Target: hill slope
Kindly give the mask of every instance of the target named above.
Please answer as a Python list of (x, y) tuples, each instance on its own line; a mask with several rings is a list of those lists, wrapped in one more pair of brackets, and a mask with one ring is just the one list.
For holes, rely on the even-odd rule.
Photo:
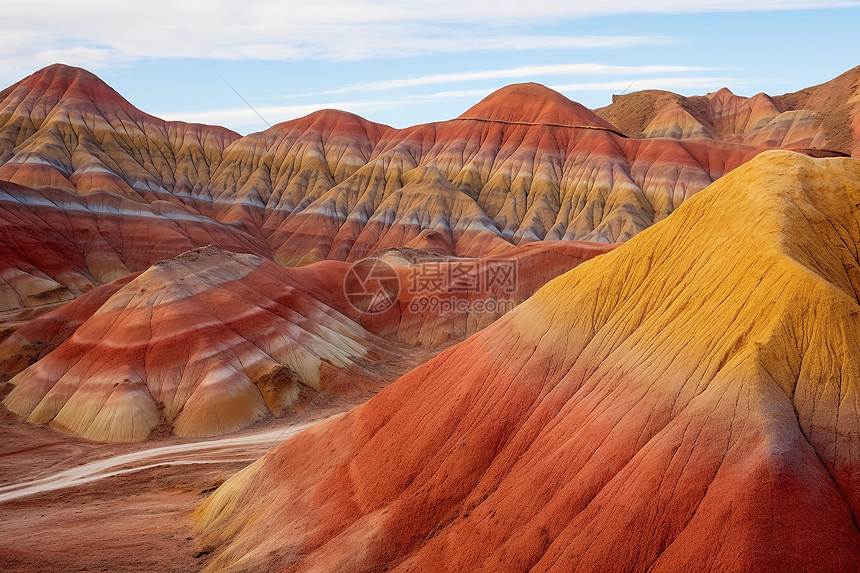
[[(350, 406), (365, 399), (414, 363), (411, 356), (426, 360), (431, 351), (411, 352), (411, 347), (434, 348), (453, 343), (492, 323), (551, 279), (590, 258), (611, 250), (614, 246), (573, 242), (546, 242), (519, 247), (499, 258), (459, 259), (403, 249), (382, 253), (366, 262), (396, 275), (399, 287), (388, 309), (370, 313), (353, 302), (345, 284), (353, 269), (348, 263), (330, 260), (290, 270), (251, 255), (238, 255), (210, 247), (197, 249), (96, 288), (61, 307), (27, 322), (0, 343), (0, 381), (9, 378), (14, 388), (3, 404), (22, 418), (102, 441), (135, 441), (147, 438), (157, 423), (181, 435), (215, 435), (233, 432), (269, 414), (280, 415), (298, 398), (302, 388), (325, 390), (332, 379), (341, 380), (336, 395), (347, 386), (357, 390)], [(510, 281), (489, 284), (490, 268), (506, 268)], [(481, 288), (458, 289), (447, 278), (461, 275)], [(93, 417), (106, 419), (97, 425)]]
[[(182, 436), (212, 436), (238, 430), (271, 413), (278, 415), (298, 397), (301, 386), (322, 390), (340, 372), (366, 353), (376, 338), (347, 317), (320, 301), (317, 295), (276, 264), (250, 255), (234, 255), (209, 246), (157, 264), (125, 284), (107, 285), (70, 305), (92, 314), (76, 317), (81, 324), (43, 358), (11, 379), (14, 388), (3, 401), (4, 407), (34, 423), (44, 423), (98, 441), (135, 441), (145, 439), (160, 422)], [(96, 306), (89, 303), (97, 294)]]
[(704, 138), (783, 148), (797, 148), (836, 152), (856, 156), (860, 155), (860, 66), (823, 84), (780, 96), (769, 96), (761, 92), (749, 98), (737, 96), (725, 88), (705, 96), (687, 97), (661, 90), (648, 90), (614, 97), (612, 104), (597, 111), (601, 118), (615, 124), (620, 131), (632, 137), (685, 139)]
[(380, 249), (410, 245), (428, 231), (440, 239), (428, 246), (450, 255), (478, 257), (537, 240), (583, 240), (602, 243), (622, 242), (672, 212), (682, 201), (766, 147), (715, 141), (630, 141), (588, 109), (538, 84), (519, 84), (502, 88), (454, 120), (396, 130), (342, 111), (326, 110), (244, 137), (219, 127), (163, 121), (139, 111), (89, 71), (59, 65), (46, 67), (0, 93), (0, 311), (68, 300), (92, 288), (193, 248), (213, 244), (232, 252), (248, 253), (290, 266), (327, 259), (357, 261)]
[(686, 202), (672, 216), (608, 254), (585, 263), (554, 281), (488, 328), (399, 379), (365, 405), (285, 443), (227, 481), (197, 512), (204, 545), (216, 551), (210, 570), (367, 571), (568, 571), (617, 570), (824, 571), (850, 569), (860, 558), (858, 457), (860, 450), (860, 363), (858, 290), (860, 286), (860, 162), (848, 159), (813, 159), (786, 152), (770, 152), (745, 165)]

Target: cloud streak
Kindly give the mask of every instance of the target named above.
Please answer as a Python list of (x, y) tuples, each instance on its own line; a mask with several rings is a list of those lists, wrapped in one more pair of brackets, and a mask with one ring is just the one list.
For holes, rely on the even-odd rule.
[(402, 88), (498, 79), (508, 80), (522, 78), (532, 78), (546, 76), (573, 75), (645, 75), (704, 71), (709, 68), (682, 66), (660, 65), (634, 66), (621, 66), (592, 63), (575, 63), (554, 65), (528, 66), (504, 69), (440, 74), (365, 83), (353, 85), (308, 95), (329, 95), (343, 93), (370, 91), (383, 91)]
[[(285, 101), (276, 94), (315, 91), (286, 97), (298, 105), (260, 107), (261, 114), (274, 123), (325, 107), (336, 107), (378, 117), (422, 118), (430, 118), (431, 102), (476, 100), (505, 83), (530, 80), (558, 83), (560, 90), (575, 97), (576, 92), (623, 91), (637, 77), (631, 89), (709, 90), (732, 80), (709, 77), (715, 68), (742, 70), (749, 66), (745, 53), (731, 62), (723, 60), (718, 47), (723, 41), (737, 45), (740, 40), (716, 25), (706, 40), (694, 27), (668, 25), (642, 29), (637, 14), (681, 14), (795, 10), (860, 7), (860, 0), (606, 0), (599, 2), (544, 0), (439, 0), (431, 4), (417, 0), (316, 0), (302, 3), (271, 0), (151, 0), (145, 4), (94, 0), (31, 0), (4, 5), (0, 55), (4, 63), (0, 83), (11, 83), (47, 64), (61, 62), (92, 69), (101, 75), (132, 76), (144, 92), (182, 90), (183, 97), (199, 88), (203, 78), (253, 62), (288, 62), (280, 66), (252, 63), (240, 75), (252, 103)], [(216, 108), (168, 115), (175, 118), (254, 129), (265, 127), (249, 108), (227, 108), (237, 99), (210, 91), (179, 99), (180, 105)], [(137, 69), (167, 60), (188, 60), (197, 75), (187, 81), (159, 82), (155, 68), (144, 69), (143, 81), (135, 76)], [(529, 55), (554, 62), (588, 59), (629, 64), (690, 63), (694, 66), (571, 64), (514, 67), (504, 61), (528, 62)], [(397, 75), (407, 75), (429, 62), (425, 70), (452, 72), (389, 79), (384, 70), (403, 69)], [(697, 19), (724, 23), (735, 17)], [(609, 94), (592, 95), (593, 105)], [(477, 72), (459, 72), (467, 66), (479, 68)], [(308, 102), (311, 98), (329, 100), (317, 104)], [(173, 61), (175, 71), (187, 63)], [(833, 16), (848, 20), (842, 12)]]
[[(247, 107), (155, 113), (159, 117), (170, 120), (233, 126), (233, 129), (245, 127), (256, 129), (265, 129), (256, 112), (268, 122), (273, 124), (300, 117), (324, 109), (337, 109), (359, 114), (371, 113), (396, 107), (416, 106), (444, 100), (455, 101), (467, 101), (463, 109), (485, 97), (496, 90), (498, 86), (492, 88), (439, 91), (434, 93), (381, 99), (359, 100), (345, 100), (283, 106), (270, 106), (253, 108)], [(588, 82), (548, 86), (575, 99), (576, 92), (595, 91), (614, 91), (618, 93), (648, 89), (688, 90), (695, 89), (717, 89), (727, 84), (737, 85), (744, 82), (733, 78), (702, 76), (680, 77), (626, 78), (608, 82)]]
[(814, 9), (860, 6), (860, 0), (660, 0), (648, 2), (625, 0), (580, 1), (532, 0), (525, 4), (518, 0), (442, 0), (431, 4), (415, 0), (318, 0), (302, 3), (267, 0), (248, 0), (238, 3), (228, 0), (152, 0), (146, 4), (120, 3), (104, 0), (33, 0), (4, 5), (4, 32), (0, 42), (0, 59), (29, 70), (59, 60), (95, 68), (154, 58), (168, 58), (350, 61), (443, 53), (551, 49), (618, 48), (665, 43), (671, 39), (641, 35), (543, 35), (538, 30), (541, 26), (593, 16), (638, 13), (684, 13)]

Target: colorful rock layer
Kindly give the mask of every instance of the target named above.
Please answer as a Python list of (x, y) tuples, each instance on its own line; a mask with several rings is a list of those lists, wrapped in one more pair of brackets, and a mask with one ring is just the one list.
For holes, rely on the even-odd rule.
[(553, 281), (499, 321), (396, 381), (365, 405), (285, 443), (227, 481), (197, 512), (203, 543), (216, 552), (209, 570), (361, 571), (591, 571), (608, 569), (662, 571), (716, 570), (723, 571), (850, 570), (860, 559), (860, 478), (860, 408), (859, 290), (860, 164), (852, 159), (814, 159), (788, 152), (768, 152), (686, 201), (675, 213), (612, 252), (585, 263)]
[(705, 138), (764, 146), (803, 150), (815, 156), (842, 154), (860, 157), (860, 65), (826, 83), (782, 96), (769, 96), (761, 92), (749, 98), (735, 95), (725, 88), (705, 96), (687, 97), (665, 91), (651, 90), (616, 96), (612, 104), (597, 111), (601, 117), (613, 123), (621, 131), (631, 137), (689, 139)]
[(96, 286), (200, 246), (212, 244), (233, 252), (254, 254), (289, 266), (327, 259), (356, 261), (382, 249), (404, 246), (475, 258), (538, 240), (582, 240), (601, 243), (623, 242), (672, 212), (682, 201), (765, 148), (722, 141), (631, 140), (592, 112), (557, 93), (536, 84), (515, 85), (499, 90), (454, 120), (397, 130), (342, 112), (327, 110), (245, 137), (217, 127), (163, 121), (139, 111), (93, 75), (80, 69), (54, 64), (0, 93), (0, 311), (68, 300)]

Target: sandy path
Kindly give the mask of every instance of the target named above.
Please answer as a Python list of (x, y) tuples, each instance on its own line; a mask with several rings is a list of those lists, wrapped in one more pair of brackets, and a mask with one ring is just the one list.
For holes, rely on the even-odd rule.
[(269, 429), (243, 435), (149, 448), (93, 461), (47, 476), (0, 487), (0, 503), (31, 495), (79, 486), (109, 477), (135, 472), (159, 466), (239, 462), (251, 462), (269, 449), (317, 422), (310, 422), (290, 427)]

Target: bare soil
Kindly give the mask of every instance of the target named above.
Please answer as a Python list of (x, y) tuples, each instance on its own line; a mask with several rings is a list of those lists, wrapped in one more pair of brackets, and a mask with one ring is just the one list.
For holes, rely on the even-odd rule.
[[(364, 402), (399, 375), (433, 357), (438, 351), (413, 349), (394, 362), (372, 364), (371, 360), (353, 366), (360, 371), (343, 378), (332, 391), (321, 394), (306, 387), (287, 413), (278, 418), (268, 418), (238, 433), (209, 440), (180, 438), (158, 429), (144, 443), (112, 444), (93, 442), (55, 431), (49, 427), (26, 424), (0, 406), (0, 496), (8, 497), (30, 482), (47, 483), (46, 491), (20, 496), (0, 502), (0, 571), (21, 573), (102, 571), (119, 572), (192, 572), (204, 568), (209, 554), (195, 543), (192, 519), (194, 510), (227, 478), (296, 432), (299, 427), (319, 422)], [(67, 486), (60, 478), (68, 472), (101, 460), (106, 468), (83, 483)], [(125, 458), (114, 458), (131, 454), (135, 461), (118, 465), (110, 465)], [(167, 447), (170, 453), (143, 457)], [(223, 442), (227, 437), (240, 439), (241, 444)]]

